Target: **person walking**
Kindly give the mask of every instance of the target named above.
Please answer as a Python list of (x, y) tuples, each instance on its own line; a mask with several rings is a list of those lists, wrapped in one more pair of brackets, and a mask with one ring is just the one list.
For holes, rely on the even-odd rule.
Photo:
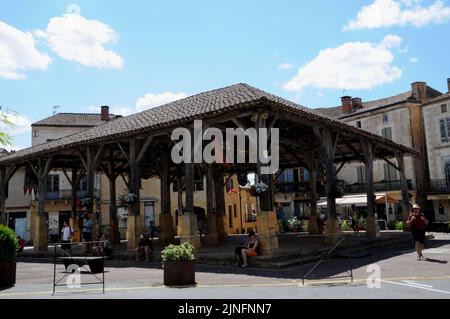
[(62, 243), (61, 247), (65, 253), (66, 254), (70, 256), (71, 254), (71, 242), (73, 234), (73, 230), (72, 228), (66, 220), (64, 220), (63, 224), (63, 228), (61, 229), (62, 239)]
[(358, 224), (359, 220), (358, 211), (355, 204), (354, 203), (351, 207), (351, 213), (350, 211), (351, 217), (350, 215), (351, 221), (351, 226), (354, 232), (357, 237), (359, 236), (359, 229)]
[(423, 252), (425, 240), (425, 229), (428, 221), (425, 216), (420, 210), (420, 205), (414, 204), (411, 212), (407, 219), (406, 224), (410, 227), (412, 234), (413, 240), (415, 243), (415, 247), (417, 254), (417, 260), (425, 259), (422, 252)]

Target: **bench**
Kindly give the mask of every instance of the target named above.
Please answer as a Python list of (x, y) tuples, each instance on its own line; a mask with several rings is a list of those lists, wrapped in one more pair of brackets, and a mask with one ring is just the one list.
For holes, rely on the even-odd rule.
[(89, 266), (91, 273), (95, 274), (98, 273), (103, 273), (104, 271), (104, 257), (86, 256), (70, 256), (68, 257), (59, 257), (57, 258), (63, 260), (66, 269), (66, 271), (70, 264), (75, 264), (79, 266), (81, 266), (87, 264)]

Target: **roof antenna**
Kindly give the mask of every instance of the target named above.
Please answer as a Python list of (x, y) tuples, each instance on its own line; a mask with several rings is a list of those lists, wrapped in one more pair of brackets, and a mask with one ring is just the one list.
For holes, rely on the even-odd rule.
[(53, 115), (56, 115), (57, 111), (61, 106), (60, 105), (56, 105), (54, 106), (53, 107)]

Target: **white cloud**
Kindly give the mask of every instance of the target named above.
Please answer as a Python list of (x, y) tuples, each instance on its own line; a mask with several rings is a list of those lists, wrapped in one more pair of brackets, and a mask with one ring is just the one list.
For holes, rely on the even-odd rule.
[(351, 30), (363, 29), (384, 28), (396, 25), (402, 26), (409, 25), (413, 25), (417, 27), (421, 27), (431, 23), (443, 23), (450, 20), (450, 7), (446, 6), (443, 0), (437, 0), (430, 6), (425, 7), (421, 5), (422, 0), (376, 0), (371, 4), (364, 7), (358, 12), (356, 19), (349, 21), (347, 25), (343, 28), (344, 31)]
[(45, 38), (48, 45), (54, 52), (62, 58), (67, 60), (76, 62), (88, 67), (92, 67), (108, 69), (121, 69), (123, 65), (123, 60), (119, 55), (112, 51), (106, 49), (104, 45), (113, 44), (119, 39), (118, 34), (109, 26), (99, 21), (87, 19), (77, 14), (67, 13), (62, 16), (51, 18), (45, 31), (39, 30), (34, 33), (37, 36)]
[(31, 127), (32, 121), (29, 119), (19, 114), (13, 112), (5, 111), (6, 112), (2, 112), (8, 119), (13, 125), (13, 126), (6, 125), (5, 123), (1, 122), (0, 125), (0, 131), (1, 131), (8, 134), (12, 136), (21, 134), (29, 132), (31, 132)]
[(286, 83), (283, 87), (286, 90), (296, 92), (300, 91), (304, 88), (310, 86), (320, 89), (370, 89), (383, 84), (392, 82), (401, 77), (402, 71), (397, 67), (392, 64), (394, 57), (390, 49), (400, 46), (401, 38), (395, 35), (388, 35), (379, 44), (367, 42), (348, 42), (336, 48), (329, 48), (320, 52), (318, 56), (301, 68), (299, 70), (296, 76)]
[(35, 41), (32, 34), (29, 32), (23, 32), (1, 21), (0, 22), (0, 77), (16, 80), (26, 78), (24, 71), (32, 69), (39, 70), (46, 70), (51, 62), (51, 58), (49, 56), (38, 51), (35, 46)]
[(415, 57), (412, 58), (408, 61), (411, 63), (418, 63), (419, 61), (419, 59)]
[(321, 92), (317, 92), (317, 96), (321, 98), (322, 97), (325, 95)]
[(149, 93), (144, 96), (139, 98), (136, 104), (137, 110), (141, 111), (152, 108), (172, 102), (178, 100), (185, 98), (189, 95), (183, 92), (176, 93), (166, 92), (161, 94), (155, 94)]
[(280, 65), (279, 64), (278, 69), (285, 70), (291, 69), (295, 67), (295, 65), (293, 64), (288, 63), (284, 63)]

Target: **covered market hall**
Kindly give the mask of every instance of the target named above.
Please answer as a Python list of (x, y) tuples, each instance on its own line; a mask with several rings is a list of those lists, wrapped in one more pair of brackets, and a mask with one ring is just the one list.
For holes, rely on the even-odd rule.
[[(324, 172), (325, 178), (327, 222), (325, 232), (329, 234), (339, 233), (336, 212), (337, 182), (336, 175), (346, 163), (361, 162), (366, 166), (367, 194), (367, 236), (375, 238), (380, 235), (375, 212), (376, 198), (373, 186), (373, 164), (375, 159), (381, 159), (389, 163), (399, 171), (402, 185), (402, 200), (403, 212), (409, 212), (408, 186), (404, 170), (404, 158), (408, 156), (421, 156), (417, 151), (363, 130), (332, 119), (312, 110), (245, 84), (238, 84), (206, 92), (125, 117), (115, 119), (75, 134), (28, 148), (0, 157), (0, 222), (5, 223), (5, 201), (8, 195), (8, 183), (17, 170), (24, 167), (31, 171), (36, 182), (36, 198), (33, 211), (32, 238), (35, 251), (46, 251), (48, 247), (48, 216), (45, 210), (45, 180), (51, 170), (61, 170), (70, 179), (72, 187), (72, 203), (71, 222), (79, 219), (76, 200), (77, 184), (82, 176), (86, 179), (88, 197), (94, 198), (94, 178), (96, 174), (104, 174), (109, 180), (109, 204), (110, 238), (117, 241), (117, 206), (116, 179), (123, 178), (130, 194), (136, 195), (136, 200), (128, 206), (127, 245), (130, 250), (135, 248), (143, 226), (143, 207), (139, 200), (142, 195), (141, 180), (156, 177), (160, 179), (160, 189), (159, 242), (164, 243), (173, 242), (175, 236), (174, 213), (171, 207), (171, 201), (177, 200), (181, 213), (181, 242), (188, 242), (197, 247), (201, 246), (194, 212), (195, 174), (200, 171), (206, 178), (206, 237), (209, 244), (220, 243), (225, 237), (223, 216), (225, 212), (224, 191), (226, 178), (238, 173), (255, 173), (258, 181), (263, 182), (268, 188), (257, 196), (257, 228), (263, 254), (274, 254), (279, 247), (273, 188), (274, 180), (281, 171), (288, 168), (306, 167), (310, 173), (310, 189), (309, 198), (311, 213), (310, 224), (316, 226), (318, 197), (316, 187), (318, 172)], [(273, 159), (278, 154), (279, 161), (276, 172), (265, 169), (271, 164), (261, 160), (255, 162), (235, 163), (235, 159), (243, 150), (231, 143), (233, 158), (215, 155), (223, 160), (211, 163), (203, 159), (190, 161), (174, 162), (172, 151), (177, 142), (171, 138), (175, 129), (183, 128), (195, 134), (194, 122), (200, 119), (204, 128), (217, 128), (225, 135), (228, 129), (242, 129), (245, 133), (250, 129), (277, 129), (277, 136), (269, 136), (266, 149), (259, 143), (256, 151), (251, 146), (251, 135), (247, 136), (249, 143), (244, 143), (244, 158), (249, 159), (255, 151)], [(84, 209), (95, 218), (95, 201), (90, 201)], [(181, 196), (171, 199), (171, 187), (176, 182)], [(318, 233), (318, 227), (310, 227), (310, 234)], [(195, 138), (189, 143), (195, 149)], [(203, 140), (201, 147), (208, 142)]]

